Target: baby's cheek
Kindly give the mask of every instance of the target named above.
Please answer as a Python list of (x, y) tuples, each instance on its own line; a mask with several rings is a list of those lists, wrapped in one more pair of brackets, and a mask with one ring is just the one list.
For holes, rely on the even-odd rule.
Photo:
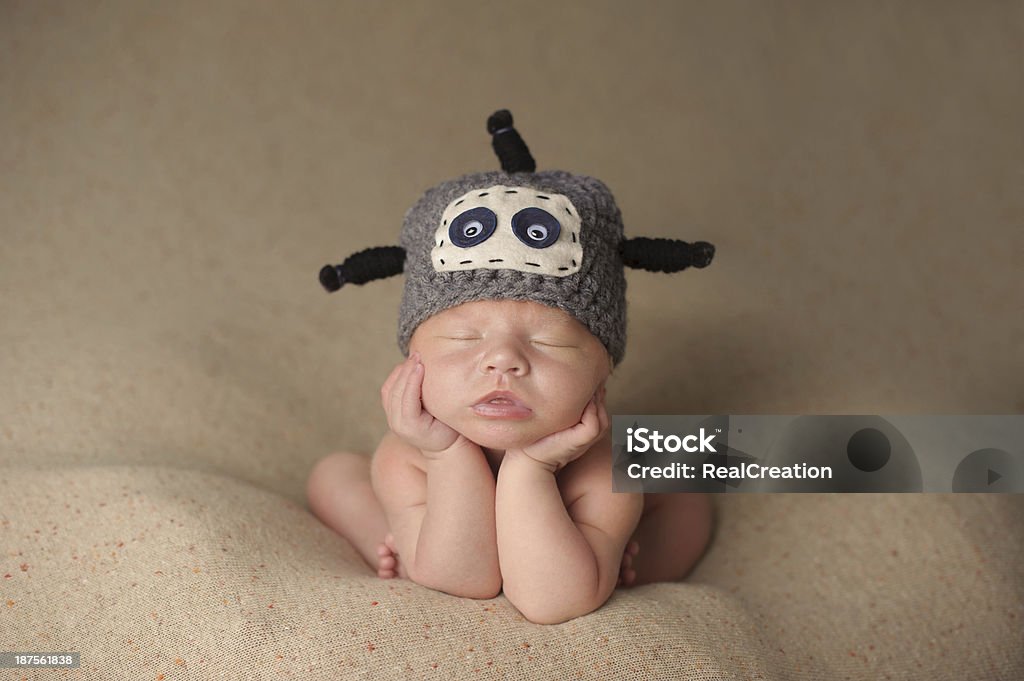
[(565, 407), (567, 418), (577, 419), (573, 422), (577, 422), (593, 397), (596, 388), (591, 389), (590, 382), (578, 381), (574, 383), (565, 383), (570, 387), (563, 392), (560, 401)]
[(565, 398), (555, 403), (557, 405), (546, 416), (550, 423), (551, 432), (556, 432), (570, 428), (579, 423), (588, 400), (581, 401), (577, 396), (572, 398)]

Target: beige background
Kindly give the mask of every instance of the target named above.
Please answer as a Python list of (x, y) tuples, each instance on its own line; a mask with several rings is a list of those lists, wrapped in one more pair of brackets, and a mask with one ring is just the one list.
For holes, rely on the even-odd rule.
[[(599, 177), (614, 191), (629, 234), (711, 241), (719, 249), (711, 268), (669, 276), (629, 271), (629, 343), (608, 395), (612, 413), (1019, 413), (1024, 411), (1024, 133), (1024, 4), (1011, 2), (305, 2), (2, 2), (0, 6), (0, 423), (0, 461), (4, 471), (5, 595), (34, 573), (17, 569), (42, 519), (57, 525), (84, 497), (91, 503), (141, 490), (231, 490), (191, 541), (232, 507), (260, 509), (267, 491), (301, 506), (305, 477), (316, 458), (340, 448), (371, 451), (385, 427), (377, 390), (400, 355), (395, 344), (400, 278), (326, 295), (316, 282), (318, 268), (368, 246), (395, 244), (403, 214), (426, 188), (460, 174), (499, 168), (483, 124), (492, 110), (510, 108), (541, 169), (562, 169)], [(1024, 668), (1001, 644), (1021, 623), (1019, 499), (889, 499), (865, 520), (850, 520), (877, 506), (869, 498), (763, 498), (720, 503), (724, 527), (697, 580), (744, 612), (741, 634), (711, 627), (716, 611), (702, 609), (706, 656), (685, 658), (715, 679), (765, 672), (798, 678), (835, 674), (946, 678), (984, 659), (1007, 675)], [(954, 626), (908, 634), (895, 610), (880, 621), (865, 616), (870, 587), (902, 614), (947, 592), (988, 607), (967, 623), (989, 647), (957, 649)], [(944, 549), (962, 563), (944, 573), (921, 536), (889, 572), (871, 573), (903, 539), (871, 544), (879, 526), (961, 537)], [(768, 555), (774, 571), (834, 597), (812, 606), (752, 577), (748, 563)], [(800, 544), (807, 528), (797, 519), (778, 535), (751, 536), (748, 519), (792, 517), (813, 519), (821, 539), (844, 527), (839, 543)], [(44, 631), (72, 646), (78, 640), (45, 616), (9, 607), (8, 632)], [(704, 607), (684, 586), (660, 586), (615, 606), (642, 613), (645, 601)], [(850, 658), (854, 630), (904, 638)], [(307, 514), (300, 522), (307, 552), (332, 542)], [(730, 662), (715, 652), (734, 634), (750, 658)], [(100, 464), (192, 469), (173, 473), (91, 468)], [(847, 564), (846, 581), (832, 579), (817, 560)], [(115, 538), (97, 531), (81, 541), (99, 551)], [(179, 641), (191, 641), (190, 618), (178, 611)], [(926, 576), (911, 586), (884, 582), (891, 574)], [(952, 647), (942, 660), (924, 644), (942, 638)], [(118, 594), (120, 579), (80, 593)], [(139, 569), (156, 595), (150, 553)], [(778, 650), (804, 647), (799, 664)], [(848, 564), (850, 542), (860, 547), (854, 569)], [(793, 540), (801, 550), (766, 555)], [(259, 532), (244, 551), (261, 552)], [(848, 583), (862, 587), (844, 601)]]
[[(403, 213), (428, 186), (466, 172), (498, 168), (483, 123), (494, 108), (510, 108), (541, 169), (566, 169), (602, 178), (617, 195), (629, 234), (709, 240), (719, 248), (713, 267), (669, 277), (630, 271), (629, 345), (609, 396), (612, 411), (687, 413), (1008, 413), (1024, 411), (1024, 276), (1024, 148), (1023, 7), (1015, 3), (449, 3), (433, 8), (429, 3), (4, 3), (0, 4), (0, 122), (0, 292), (0, 375), (5, 376), (0, 443), (16, 460), (40, 464), (84, 459), (211, 464), (300, 498), (303, 473), (316, 457), (334, 448), (372, 449), (385, 422), (369, 405), (399, 354), (394, 343), (400, 280), (327, 296), (315, 281), (319, 267), (367, 246), (395, 244)], [(334, 340), (327, 352), (308, 351), (326, 337)]]

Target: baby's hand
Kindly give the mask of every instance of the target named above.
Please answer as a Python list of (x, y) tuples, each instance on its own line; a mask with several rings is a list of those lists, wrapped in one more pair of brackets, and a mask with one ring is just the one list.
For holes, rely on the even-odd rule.
[(581, 456), (603, 436), (609, 425), (609, 419), (605, 406), (605, 388), (601, 387), (581, 414), (580, 422), (569, 428), (549, 435), (518, 451), (548, 468), (551, 472), (555, 472)]
[(432, 416), (422, 405), (421, 396), (424, 367), (418, 353), (412, 353), (409, 358), (395, 367), (381, 389), (382, 404), (386, 413), (389, 426), (393, 432), (409, 444), (421, 450), (426, 455), (443, 451), (450, 447), (461, 437), (459, 433)]

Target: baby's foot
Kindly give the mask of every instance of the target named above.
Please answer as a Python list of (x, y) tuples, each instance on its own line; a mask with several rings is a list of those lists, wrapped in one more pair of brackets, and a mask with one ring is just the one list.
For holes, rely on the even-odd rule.
[(398, 555), (395, 549), (393, 536), (389, 532), (382, 543), (378, 545), (377, 552), (378, 560), (377, 573), (379, 578), (388, 579), (399, 576), (399, 571), (397, 557)]
[(633, 561), (639, 550), (639, 545), (637, 541), (631, 540), (626, 546), (623, 554), (617, 586), (626, 587), (632, 586), (636, 579), (636, 571), (633, 567)]

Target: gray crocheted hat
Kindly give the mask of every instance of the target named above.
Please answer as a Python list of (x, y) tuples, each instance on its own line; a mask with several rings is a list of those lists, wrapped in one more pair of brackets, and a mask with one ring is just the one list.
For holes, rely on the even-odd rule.
[(434, 314), (464, 303), (487, 299), (529, 300), (564, 310), (579, 320), (604, 344), (616, 365), (624, 356), (626, 335), (625, 266), (669, 273), (710, 264), (715, 250), (711, 243), (624, 237), (621, 213), (607, 187), (596, 178), (559, 171), (535, 172), (535, 163), (506, 109), (490, 116), (487, 127), (503, 171), (468, 174), (430, 188), (404, 216), (399, 246), (369, 248), (351, 256), (342, 264), (322, 267), (319, 280), (327, 291), (335, 291), (348, 283), (359, 284), (405, 272), (406, 278), (399, 318), (398, 343), (407, 356), (410, 339), (419, 324)]

